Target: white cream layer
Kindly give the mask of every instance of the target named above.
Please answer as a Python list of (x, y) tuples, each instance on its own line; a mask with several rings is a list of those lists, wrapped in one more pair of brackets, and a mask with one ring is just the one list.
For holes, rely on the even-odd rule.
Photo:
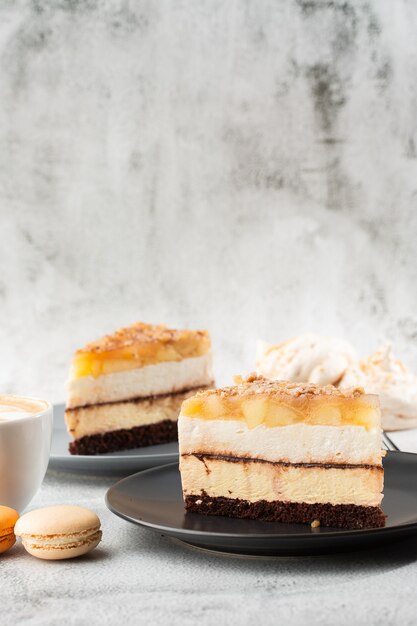
[(22, 535), (22, 539), (25, 544), (42, 549), (65, 548), (71, 546), (77, 547), (100, 539), (102, 532), (98, 529), (92, 529), (91, 531), (65, 535), (42, 536), (30, 535)]
[(193, 456), (181, 456), (180, 467), (184, 495), (200, 495), (204, 493), (211, 497), (220, 497), (235, 498), (251, 502), (256, 502), (261, 500), (306, 503), (354, 504), (364, 506), (379, 506), (382, 500), (383, 472), (381, 468), (367, 469), (361, 467), (344, 469), (340, 468), (287, 466), (261, 462), (246, 461), (236, 462), (206, 458), (200, 459)]
[(68, 393), (67, 408), (73, 408), (100, 403), (121, 401), (136, 398), (173, 393), (195, 387), (209, 385), (213, 380), (211, 352), (202, 356), (184, 359), (180, 361), (169, 361), (130, 370), (103, 375), (96, 378), (88, 376), (70, 380), (68, 384)]
[(368, 430), (359, 426), (344, 427), (298, 424), (271, 428), (261, 425), (250, 430), (243, 421), (227, 420), (207, 420), (180, 415), (178, 425), (179, 434), (180, 454), (200, 453), (255, 458), (271, 461), (283, 461), (291, 463), (340, 463), (380, 465), (382, 443), (380, 429)]

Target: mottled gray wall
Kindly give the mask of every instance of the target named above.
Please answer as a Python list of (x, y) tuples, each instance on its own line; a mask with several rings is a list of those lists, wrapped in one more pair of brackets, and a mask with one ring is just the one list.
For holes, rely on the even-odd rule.
[(417, 114), (417, 3), (413, 0), (281, 0), (41, 1), (0, 2), (0, 388), (60, 399), (72, 349), (104, 332), (137, 319), (211, 329), (215, 344), (217, 373), (222, 381), (252, 367), (256, 337), (273, 340), (306, 330), (346, 335), (366, 352), (386, 336), (393, 339), (400, 354), (417, 367)]

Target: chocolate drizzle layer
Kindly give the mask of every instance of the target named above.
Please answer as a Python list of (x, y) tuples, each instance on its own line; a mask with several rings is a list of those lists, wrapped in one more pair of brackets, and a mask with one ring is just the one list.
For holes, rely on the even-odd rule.
[(206, 460), (218, 460), (235, 463), (266, 463), (271, 465), (275, 465), (288, 467), (317, 468), (329, 469), (333, 468), (340, 469), (353, 469), (357, 468), (380, 471), (383, 472), (383, 467), (378, 465), (360, 464), (332, 463), (292, 463), (284, 461), (271, 461), (259, 458), (245, 457), (241, 456), (239, 457), (226, 455), (222, 455), (202, 453), (197, 453), (196, 452), (183, 454), (182, 456), (194, 456), (203, 462)]
[(70, 412), (77, 411), (81, 409), (93, 409), (99, 406), (104, 406), (118, 404), (122, 405), (130, 403), (138, 404), (142, 402), (154, 402), (167, 397), (174, 397), (184, 395), (194, 391), (195, 392), (202, 390), (209, 389), (214, 385), (214, 381), (208, 385), (199, 385), (195, 387), (188, 387), (184, 389), (174, 391), (169, 393), (153, 395), (133, 397), (128, 399), (121, 400), (117, 400), (110, 402), (103, 402), (91, 404), (86, 404), (70, 408), (66, 408), (66, 412)]

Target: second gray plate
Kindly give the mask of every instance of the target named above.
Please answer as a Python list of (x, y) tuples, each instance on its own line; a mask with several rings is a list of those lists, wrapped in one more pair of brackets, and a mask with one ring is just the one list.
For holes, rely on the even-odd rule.
[(65, 406), (60, 404), (54, 406), (54, 425), (49, 468), (69, 472), (99, 475), (107, 475), (111, 474), (124, 475), (165, 464), (178, 461), (178, 446), (177, 442), (99, 455), (72, 455), (67, 451), (70, 440), (65, 426), (64, 417)]
[(259, 556), (324, 554), (369, 548), (405, 538), (417, 534), (417, 455), (390, 451), (384, 461), (385, 481), (383, 508), (387, 518), (385, 527), (354, 530), (321, 527), (314, 529), (307, 525), (293, 524), (201, 515), (194, 513), (186, 513), (183, 502), (180, 475), (177, 464), (151, 469), (123, 479), (109, 489), (106, 496), (106, 504), (113, 513), (131, 522), (148, 528), (161, 534), (175, 538), (199, 548), (224, 552)]

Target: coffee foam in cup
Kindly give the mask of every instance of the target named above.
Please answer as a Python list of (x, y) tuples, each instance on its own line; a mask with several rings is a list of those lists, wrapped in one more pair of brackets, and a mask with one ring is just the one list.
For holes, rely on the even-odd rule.
[(9, 395), (0, 395), (0, 423), (2, 422), (20, 419), (30, 417), (37, 414), (46, 409), (47, 405), (44, 401)]

